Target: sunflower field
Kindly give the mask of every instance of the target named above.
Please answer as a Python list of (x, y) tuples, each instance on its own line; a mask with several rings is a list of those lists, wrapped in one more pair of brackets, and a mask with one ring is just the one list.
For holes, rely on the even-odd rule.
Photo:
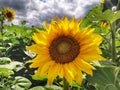
[[(16, 25), (12, 23), (16, 16), (16, 12), (12, 8), (8, 8), (0, 7), (0, 90), (120, 90), (120, 0), (115, 0), (118, 3), (114, 4), (114, 0), (105, 0), (101, 0), (100, 4), (94, 7), (87, 13), (85, 17), (78, 20), (75, 19), (75, 16), (73, 16), (69, 19), (66, 14), (60, 19), (57, 15), (55, 19), (51, 19), (50, 23), (43, 21), (44, 27), (31, 26), (26, 25), (27, 22), (25, 20), (21, 21), (20, 25)], [(109, 6), (109, 2), (110, 3), (115, 5), (113, 6)], [(5, 21), (9, 22), (11, 24), (7, 24)]]

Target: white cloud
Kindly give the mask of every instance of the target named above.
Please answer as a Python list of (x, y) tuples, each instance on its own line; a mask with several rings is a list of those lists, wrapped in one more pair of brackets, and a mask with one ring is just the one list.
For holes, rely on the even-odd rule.
[(70, 18), (73, 15), (75, 15), (76, 19), (78, 19), (85, 16), (85, 15), (88, 11), (89, 10), (94, 6), (100, 3), (100, 0), (44, 0), (44, 3), (43, 0), (29, 0), (28, 2), (27, 0), (26, 7), (26, 12), (25, 17), (23, 13), (23, 16), (18, 14), (17, 19), (13, 21), (16, 22), (17, 20), (17, 22), (21, 20), (21, 19), (26, 20), (29, 22), (28, 25), (40, 25), (45, 19), (48, 23), (50, 19), (52, 16), (53, 18), (57, 16), (61, 18), (62, 17), (65, 15), (66, 15)]

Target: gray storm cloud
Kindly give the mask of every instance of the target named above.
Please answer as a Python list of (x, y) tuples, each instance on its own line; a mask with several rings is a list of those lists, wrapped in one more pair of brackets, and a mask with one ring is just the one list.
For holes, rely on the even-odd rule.
[(100, 3), (100, 0), (0, 0), (0, 7), (10, 7), (14, 9), (17, 15), (16, 19), (12, 22), (18, 25), (21, 20), (25, 20), (29, 23), (27, 24), (31, 26), (33, 25), (37, 26), (42, 25), (42, 23), (45, 19), (49, 24), (50, 18), (55, 18), (57, 16), (60, 18), (64, 16), (65, 15), (66, 15), (70, 18), (71, 16), (75, 15), (76, 19), (78, 19), (85, 16), (85, 15), (91, 8)]

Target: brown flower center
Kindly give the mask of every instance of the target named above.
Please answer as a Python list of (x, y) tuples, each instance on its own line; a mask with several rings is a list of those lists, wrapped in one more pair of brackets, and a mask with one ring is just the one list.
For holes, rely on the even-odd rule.
[(78, 44), (77, 40), (70, 36), (60, 36), (56, 38), (51, 42), (51, 44), (49, 48), (49, 52), (52, 59), (53, 60), (57, 62), (58, 63), (62, 63), (63, 64), (71, 62), (76, 58), (79, 53), (80, 47), (79, 42)]
[(6, 15), (9, 19), (10, 18), (12, 17), (12, 13), (11, 12), (7, 12)]

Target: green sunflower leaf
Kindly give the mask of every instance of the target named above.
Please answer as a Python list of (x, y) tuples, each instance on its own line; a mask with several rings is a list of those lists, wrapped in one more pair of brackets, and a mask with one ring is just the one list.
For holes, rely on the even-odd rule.
[(89, 11), (83, 20), (83, 21), (80, 26), (81, 29), (84, 28), (89, 25), (92, 25), (93, 21), (104, 20), (103, 14), (102, 11), (102, 7), (103, 6), (100, 5), (96, 6)]
[(111, 24), (117, 20), (118, 19), (120, 19), (120, 11), (114, 12), (111, 10), (106, 10), (103, 14), (104, 18), (108, 21), (110, 21)]
[(28, 90), (47, 90), (42, 86), (38, 86), (34, 87)]
[(45, 86), (46, 90), (64, 90), (62, 88), (56, 85), (53, 85), (49, 86), (51, 85), (47, 85)]
[(36, 75), (32, 75), (32, 79), (37, 80), (43, 80), (47, 79), (47, 75), (46, 75), (42, 77)]
[(15, 78), (15, 82), (12, 88), (14, 89), (12, 90), (24, 90), (28, 89), (31, 85), (30, 79), (29, 81), (27, 78), (19, 76), (18, 76), (16, 77)]
[(48, 86), (50, 85), (45, 85), (47, 86), (38, 86), (28, 89), (31, 90), (64, 90), (60, 87), (55, 85)]
[(9, 64), (11, 61), (11, 59), (7, 57), (0, 57), (0, 65), (3, 64), (1, 65), (5, 64)]
[(8, 87), (0, 87), (0, 90), (12, 90)]
[(87, 76), (87, 78), (88, 82), (92, 83), (95, 87), (96, 88), (98, 89), (96, 90), (119, 90), (120, 86), (119, 88), (118, 85), (119, 87), (117, 79), (118, 75), (118, 73), (116, 76), (116, 72), (115, 69), (119, 67), (97, 67), (95, 71), (94, 72), (93, 77)]
[[(93, 20), (91, 21), (97, 20), (98, 18), (98, 22), (100, 20), (105, 20), (111, 23), (111, 24), (117, 20), (120, 19), (120, 11), (113, 12), (113, 11), (109, 9), (104, 12), (102, 12), (102, 10), (98, 12), (99, 11), (95, 12), (94, 10), (92, 14), (91, 14), (93, 18), (92, 18)], [(101, 15), (96, 15), (99, 14)], [(97, 9), (97, 8), (96, 7), (96, 9)], [(95, 17), (93, 17), (93, 16), (94, 16)]]
[(103, 7), (101, 6), (103, 5), (99, 5), (97, 6), (96, 6), (89, 11), (83, 20), (83, 21), (80, 26), (81, 29), (84, 28), (89, 25), (93, 25), (97, 22), (103, 20), (104, 20), (112, 24), (114, 22), (119, 19), (120, 19), (120, 11), (114, 12), (111, 10), (109, 10), (109, 9), (104, 12), (102, 12)]
[(14, 73), (13, 71), (7, 68), (4, 68), (0, 67), (0, 75), (7, 77)]
[(105, 88), (104, 90), (118, 90), (114, 84), (108, 84)]
[[(9, 30), (8, 31), (8, 34), (12, 33), (11, 34), (15, 36), (13, 37), (19, 37), (17, 38), (24, 37), (31, 38), (31, 36), (35, 30), (34, 28), (25, 26), (21, 26), (12, 24), (11, 26), (7, 25), (5, 25), (5, 29)], [(7, 33), (6, 32), (6, 34), (7, 34)]]

